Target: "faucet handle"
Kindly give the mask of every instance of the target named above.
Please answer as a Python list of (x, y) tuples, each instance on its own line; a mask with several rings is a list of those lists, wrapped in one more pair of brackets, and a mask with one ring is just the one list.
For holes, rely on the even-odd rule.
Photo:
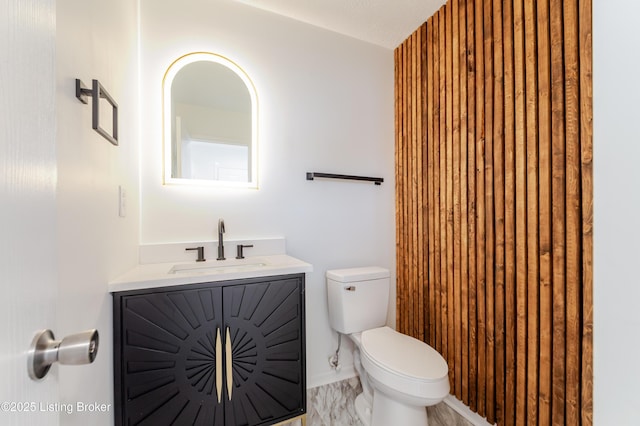
[(189, 251), (197, 250), (197, 256), (198, 256), (196, 260), (198, 262), (202, 262), (207, 260), (204, 257), (204, 247), (202, 246), (197, 246), (199, 247), (187, 248), (184, 250)]
[(236, 259), (244, 259), (243, 250), (245, 248), (250, 248), (254, 246), (252, 245), (244, 245), (240, 244), (238, 245), (237, 246), (237, 254)]

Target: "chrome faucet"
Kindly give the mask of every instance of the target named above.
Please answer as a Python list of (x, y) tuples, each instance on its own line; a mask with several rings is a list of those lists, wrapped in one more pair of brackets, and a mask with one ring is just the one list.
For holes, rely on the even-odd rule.
[(225, 260), (224, 253), (224, 248), (223, 235), (225, 232), (225, 228), (224, 221), (223, 219), (219, 219), (218, 224), (218, 255), (217, 260)]

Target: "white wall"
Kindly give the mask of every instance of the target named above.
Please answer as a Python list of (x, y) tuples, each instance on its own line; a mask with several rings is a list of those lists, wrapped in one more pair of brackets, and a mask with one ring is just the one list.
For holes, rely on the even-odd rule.
[[(137, 249), (139, 237), (139, 165), (137, 82), (137, 3), (129, 0), (57, 0), (57, 141), (58, 177), (57, 200), (58, 210), (59, 318), (55, 333), (59, 337), (96, 327), (100, 334), (99, 353), (93, 365), (59, 367), (60, 403), (91, 402), (112, 404), (107, 413), (60, 413), (60, 423), (64, 425), (113, 425), (113, 380), (112, 301), (107, 289), (108, 281), (137, 264)], [(84, 105), (75, 98), (75, 78), (81, 78), (87, 86), (94, 78), (99, 80), (119, 104), (119, 127), (120, 145), (115, 147), (91, 128), (91, 105)], [(121, 184), (127, 191), (127, 216), (121, 219), (118, 214), (118, 188)], [(100, 107), (108, 108), (104, 101)]]
[(594, 60), (593, 83), (594, 109), (594, 425), (637, 425), (640, 412), (637, 387), (640, 380), (640, 312), (638, 308), (640, 299), (640, 280), (638, 272), (640, 261), (640, 138), (640, 102), (640, 83), (638, 79), (640, 35), (640, 3), (635, 0), (594, 0), (593, 35)]
[[(196, 0), (176, 1), (141, 0), (141, 145), (141, 243), (215, 240), (218, 218), (225, 218), (228, 239), (279, 236), (287, 237), (287, 253), (313, 264), (314, 268), (307, 281), (307, 369), (309, 386), (337, 379), (326, 362), (337, 341), (328, 324), (324, 276), (326, 269), (373, 264), (390, 268), (395, 274), (393, 55), (392, 51), (226, 0)], [(243, 68), (255, 83), (259, 101), (259, 189), (254, 191), (162, 186), (162, 76), (171, 63), (183, 54), (195, 51), (209, 51), (228, 57)], [(305, 181), (306, 171), (316, 171), (385, 177), (382, 186), (365, 183), (326, 180)]]

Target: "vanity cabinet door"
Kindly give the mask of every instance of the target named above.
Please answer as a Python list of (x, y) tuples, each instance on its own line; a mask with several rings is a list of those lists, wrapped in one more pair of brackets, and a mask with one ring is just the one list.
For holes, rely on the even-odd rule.
[(226, 361), (225, 408), (226, 425), (244, 426), (265, 425), (303, 414), (306, 406), (306, 395), (304, 353), (304, 311), (303, 282), (300, 277), (252, 284), (225, 287), (223, 294), (225, 329), (225, 347), (228, 357)]
[(156, 292), (114, 298), (114, 314), (119, 315), (120, 327), (117, 318), (114, 332), (115, 350), (116, 425), (224, 425), (224, 409), (222, 403), (222, 330), (222, 287), (214, 287), (188, 290)]

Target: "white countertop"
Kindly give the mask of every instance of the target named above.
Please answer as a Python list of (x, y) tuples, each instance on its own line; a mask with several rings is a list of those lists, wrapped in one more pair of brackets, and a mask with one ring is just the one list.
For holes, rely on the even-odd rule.
[(110, 293), (125, 291), (154, 288), (158, 288), (179, 285), (240, 279), (312, 272), (313, 265), (287, 255), (280, 254), (276, 255), (253, 256), (242, 259), (228, 259), (223, 261), (209, 260), (205, 262), (177, 262), (142, 264), (110, 282), (108, 287)]

